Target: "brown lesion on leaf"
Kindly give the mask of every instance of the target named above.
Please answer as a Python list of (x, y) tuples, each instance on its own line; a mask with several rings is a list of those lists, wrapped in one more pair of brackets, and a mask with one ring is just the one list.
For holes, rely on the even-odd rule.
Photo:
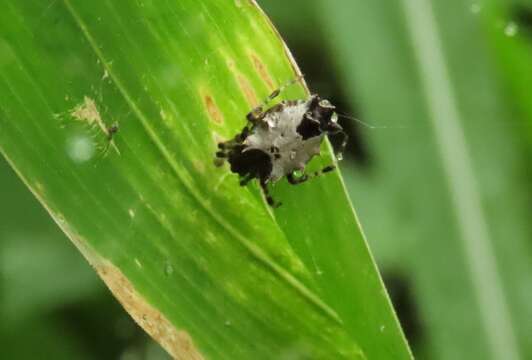
[(237, 80), (240, 88), (244, 95), (248, 103), (249, 104), (253, 107), (257, 106), (259, 103), (255, 92), (253, 88), (247, 78), (240, 74), (237, 75)]
[(189, 334), (185, 331), (176, 329), (164, 315), (157, 309), (148, 303), (135, 289), (131, 283), (118, 268), (109, 262), (104, 260), (91, 261), (92, 264), (100, 276), (113, 294), (119, 301), (132, 318), (175, 359), (180, 360), (203, 360), (204, 358), (196, 348)]
[(270, 90), (274, 90), (275, 88), (274, 82), (269, 74), (265, 65), (261, 60), (255, 53), (251, 53), (250, 57), (251, 57), (252, 62), (257, 72), (261, 78)]
[(249, 80), (243, 75), (239, 72), (235, 64), (234, 59), (233, 61), (229, 56), (226, 60), (227, 66), (231, 72), (235, 77), (240, 89), (245, 97), (248, 104), (252, 107), (258, 106), (259, 102), (255, 92)]
[(87, 122), (91, 126), (98, 126), (103, 133), (107, 136), (109, 136), (109, 132), (108, 128), (105, 124), (101, 117), (100, 113), (98, 109), (95, 101), (91, 98), (85, 96), (83, 102), (79, 104), (70, 111), (70, 115), (75, 119), (79, 121), (83, 121)]
[(202, 97), (208, 114), (211, 119), (212, 120), (216, 123), (220, 124), (223, 123), (224, 119), (222, 114), (220, 110), (216, 104), (212, 96), (208, 94), (204, 94)]

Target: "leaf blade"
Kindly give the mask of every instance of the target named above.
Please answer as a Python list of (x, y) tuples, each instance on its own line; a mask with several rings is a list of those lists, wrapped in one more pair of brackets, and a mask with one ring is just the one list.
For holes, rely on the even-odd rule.
[[(217, 358), (249, 357), (268, 358), (272, 352), (327, 358), (334, 354), (348, 358), (363, 358), (360, 348), (337, 321), (335, 312), (322, 301), (315, 280), (290, 246), (256, 189), (239, 189), (235, 178), (211, 167), (216, 141), (215, 137), (229, 137), (242, 123), (242, 112), (271, 85), (264, 78), (289, 78), (293, 67), (285, 57), (283, 45), (254, 6), (218, 8), (215, 2), (175, 2), (127, 4), (118, 11), (111, 2), (89, 3), (66, 1), (52, 5), (44, 19), (39, 18), (43, 9), (32, 9), (23, 4), (11, 4), (11, 14), (18, 22), (5, 15), (3, 32), (20, 35), (7, 43), (13, 54), (26, 54), (5, 65), (1, 77), (1, 92), (19, 98), (1, 109), (1, 150), (54, 218), (100, 273), (109, 283), (122, 283), (118, 296), (128, 309), (128, 299), (135, 298), (133, 316), (175, 356), (176, 351), (166, 335), (150, 328), (158, 317), (186, 330), (200, 353)], [(107, 156), (98, 156), (98, 149), (105, 146), (111, 123), (119, 122), (119, 131), (112, 141), (120, 153), (111, 147)], [(190, 24), (197, 21), (214, 32), (194, 29)], [(142, 319), (142, 311), (151, 313), (149, 304), (159, 312)], [(18, 42), (27, 44), (36, 56), (32, 58)], [(171, 330), (171, 335), (188, 345), (187, 340)], [(36, 29), (46, 24), (50, 33), (41, 33)], [(250, 36), (257, 36), (250, 51)], [(303, 95), (302, 88), (290, 90)], [(350, 208), (344, 194), (343, 203)]]

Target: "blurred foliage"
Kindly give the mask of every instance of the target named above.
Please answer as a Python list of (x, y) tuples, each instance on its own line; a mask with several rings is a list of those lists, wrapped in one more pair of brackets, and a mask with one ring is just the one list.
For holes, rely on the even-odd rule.
[[(372, 129), (351, 121), (346, 124), (355, 140), (344, 168), (352, 198), (377, 259), (408, 337), (418, 357), (425, 359), (514, 359), (531, 357), (532, 307), (530, 202), (531, 198), (530, 133), (532, 118), (530, 88), (532, 72), (531, 1), (395, 1), (391, 2), (335, 1), (292, 1), (289, 6), (263, 0), (264, 5), (292, 49), (313, 90), (327, 96), (344, 111), (376, 127)], [(455, 119), (465, 146), (460, 147), (460, 139), (441, 140)], [(450, 120), (449, 106), (433, 107), (449, 99), (456, 112)], [(455, 164), (466, 164), (464, 171), (448, 171)], [(469, 202), (478, 204), (464, 212), (460, 207)], [(426, 69), (442, 71), (442, 78)], [(427, 41), (434, 33), (437, 41)]]

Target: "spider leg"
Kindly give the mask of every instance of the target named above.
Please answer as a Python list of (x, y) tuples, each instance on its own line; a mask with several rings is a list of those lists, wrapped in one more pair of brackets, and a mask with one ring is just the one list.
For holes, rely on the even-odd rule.
[(297, 185), (303, 183), (309, 179), (309, 176), (305, 174), (297, 178), (293, 172), (289, 174), (288, 173), (287, 178), (288, 182), (292, 185)]
[(245, 186), (255, 177), (251, 174), (247, 174), (247, 175), (241, 178), (240, 182), (240, 186)]
[(237, 146), (242, 144), (247, 137), (248, 137), (250, 133), (250, 130), (246, 125), (241, 132), (237, 134), (234, 138), (227, 141), (218, 143), (217, 146), (220, 151), (218, 152), (225, 152)]
[(249, 135), (250, 134), (250, 130), (248, 126), (245, 126), (240, 133), (235, 136), (234, 141), (238, 143), (242, 143)]
[(264, 117), (263, 106), (261, 105), (259, 105), (249, 112), (246, 116), (246, 118), (250, 123), (255, 124), (259, 122)]
[(343, 151), (344, 153), (348, 140), (348, 135), (343, 131), (342, 131), (339, 133), (342, 137), (342, 141), (338, 150), (336, 154), (336, 156), (338, 160), (342, 160), (343, 156)]
[(271, 195), (270, 195), (268, 187), (265, 179), (260, 179), (260, 185), (264, 195), (268, 203), (271, 207), (276, 208), (282, 205), (283, 204), (279, 202), (275, 202), (275, 201)]
[(332, 136), (337, 135), (341, 136), (341, 141), (340, 146), (337, 150), (335, 154), (338, 160), (342, 160), (342, 155), (345, 150), (348, 140), (348, 136), (338, 124), (336, 124), (331, 128), (333, 129), (329, 129), (329, 134), (334, 135)]
[(303, 75), (300, 75), (295, 78), (289, 81), (282, 85), (277, 89), (272, 92), (263, 102), (249, 112), (246, 117), (250, 122), (254, 124), (261, 120), (264, 116), (264, 108), (273, 100), (278, 96), (287, 88), (303, 80)]
[(290, 80), (284, 84), (279, 87), (278, 89), (274, 90), (266, 100), (266, 102), (268, 102), (272, 100), (285, 90), (287, 88), (297, 83), (302, 81), (305, 77), (301, 74)]
[(215, 153), (214, 166), (219, 167), (223, 166), (224, 162), (229, 158), (231, 150), (234, 146), (235, 144), (231, 141), (233, 140), (230, 140), (226, 142), (221, 142), (217, 145), (219, 150)]
[(318, 176), (325, 173), (330, 172), (334, 170), (335, 170), (336, 166), (334, 165), (328, 165), (321, 169), (321, 171), (318, 171), (313, 174), (316, 176)]
[(293, 185), (298, 185), (303, 183), (311, 179), (322, 175), (335, 169), (335, 165), (329, 165), (309, 175), (305, 174), (297, 178), (293, 172), (287, 175), (287, 179), (290, 184)]
[(106, 144), (103, 149), (101, 156), (103, 158), (105, 158), (108, 154), (110, 147), (113, 146), (120, 156), (120, 153), (114, 143), (114, 138), (119, 129), (118, 123), (115, 122), (115, 123), (105, 129)]

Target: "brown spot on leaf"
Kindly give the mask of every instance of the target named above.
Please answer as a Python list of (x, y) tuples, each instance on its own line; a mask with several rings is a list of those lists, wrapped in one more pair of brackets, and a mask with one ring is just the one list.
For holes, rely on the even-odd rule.
[(249, 81), (243, 76), (239, 74), (238, 76), (237, 74), (237, 79), (240, 87), (248, 103), (253, 107), (257, 106), (259, 103), (257, 99), (257, 97)]
[(204, 360), (203, 356), (196, 349), (190, 336), (187, 332), (181, 330), (177, 330), (162, 313), (151, 305), (138, 293), (130, 282), (117, 267), (105, 260), (97, 260), (93, 265), (110, 290), (136, 322), (170, 354), (174, 359), (183, 360)]
[(251, 56), (252, 61), (255, 68), (261, 78), (266, 84), (270, 90), (274, 90), (275, 88), (274, 84), (264, 64), (257, 55), (252, 53)]
[(248, 103), (253, 107), (257, 106), (259, 103), (256, 95), (248, 79), (239, 72), (236, 67), (235, 62), (230, 58), (226, 58), (226, 62), (229, 69), (234, 75), (242, 92), (244, 95)]
[(223, 123), (223, 116), (221, 112), (214, 101), (214, 99), (209, 95), (208, 95), (203, 96), (203, 97), (206, 108), (210, 118), (215, 122), (219, 124)]

